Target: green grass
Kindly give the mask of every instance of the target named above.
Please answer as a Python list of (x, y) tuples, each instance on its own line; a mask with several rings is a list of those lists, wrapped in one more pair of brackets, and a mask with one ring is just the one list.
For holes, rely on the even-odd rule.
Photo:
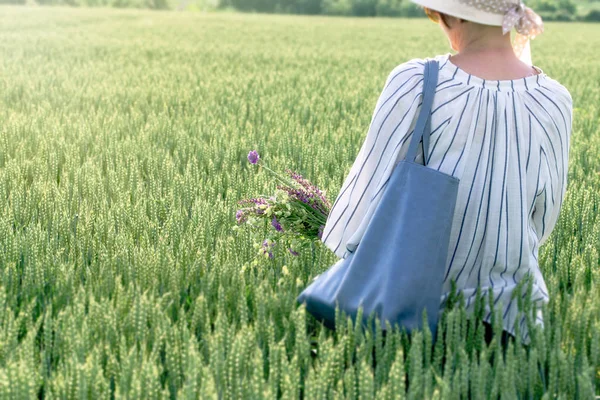
[[(322, 328), (294, 300), (313, 276), (331, 266), (337, 258), (323, 246), (297, 259), (279, 248), (274, 259), (253, 267), (249, 262), (256, 252), (247, 233), (232, 231), (237, 200), (273, 191), (275, 183), (246, 162), (247, 151), (255, 148), (275, 170), (294, 169), (314, 181), (333, 201), (364, 139), (377, 98), (389, 72), (402, 61), (449, 51), (439, 28), (425, 20), (366, 19), (45, 8), (0, 7), (0, 398), (176, 398), (321, 398), (402, 398), (408, 384), (407, 398), (464, 398), (469, 386), (477, 398), (589, 398), (600, 393), (600, 89), (600, 25), (546, 23), (546, 32), (533, 42), (534, 62), (571, 91), (575, 105), (567, 195), (557, 227), (538, 255), (552, 301), (545, 309), (545, 331), (533, 331), (531, 352), (511, 345), (505, 360), (496, 342), (488, 349), (481, 337), (466, 337), (464, 316), (458, 306), (444, 313), (434, 353), (428, 351), (431, 333), (417, 331), (409, 343), (405, 334), (393, 333), (382, 350), (380, 337), (355, 331), (349, 318), (336, 333)], [(377, 369), (371, 369), (371, 353), (376, 345)]]

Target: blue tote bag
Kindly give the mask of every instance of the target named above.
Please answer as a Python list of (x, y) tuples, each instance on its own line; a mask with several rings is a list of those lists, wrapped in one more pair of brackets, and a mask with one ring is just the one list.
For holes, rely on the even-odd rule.
[[(380, 320), (382, 331), (386, 330), (385, 320), (389, 322), (392, 329), (396, 324), (410, 333), (413, 329), (422, 328), (423, 310), (427, 311), (428, 324), (434, 338), (436, 337), (442, 287), (452, 222), (456, 203), (459, 179), (426, 166), (428, 155), (432, 101), (436, 90), (439, 67), (437, 61), (431, 60), (425, 63), (423, 96), (421, 108), (406, 157), (397, 164), (390, 177), (383, 195), (357, 248), (312, 281), (295, 300), (299, 303), (305, 303), (307, 311), (329, 328), (335, 329), (335, 310), (337, 306), (356, 322), (359, 306), (363, 307), (362, 322), (365, 326), (372, 311)], [(417, 149), (422, 139), (424, 165), (415, 162)]]

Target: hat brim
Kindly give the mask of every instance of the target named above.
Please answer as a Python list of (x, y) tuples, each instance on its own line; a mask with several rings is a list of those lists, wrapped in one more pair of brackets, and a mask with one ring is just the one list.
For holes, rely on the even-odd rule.
[(456, 0), (410, 0), (417, 4), (445, 14), (484, 25), (502, 26), (504, 17), (504, 15), (492, 13), (466, 6), (466, 5)]

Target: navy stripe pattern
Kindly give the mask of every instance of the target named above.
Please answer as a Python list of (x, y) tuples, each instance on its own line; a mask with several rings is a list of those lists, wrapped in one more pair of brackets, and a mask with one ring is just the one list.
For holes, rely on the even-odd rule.
[[(432, 110), (430, 150), (427, 166), (461, 179), (449, 245), (440, 310), (444, 305), (453, 281), (464, 295), (467, 310), (472, 313), (477, 287), (481, 287), (483, 295), (493, 294), (495, 307), (503, 318), (503, 328), (512, 334), (518, 322), (524, 343), (529, 344), (527, 328), (522, 313), (518, 315), (516, 298), (512, 295), (518, 283), (526, 276), (531, 275), (534, 282), (532, 298), (538, 303), (537, 324), (543, 325), (541, 302), (548, 302), (547, 288), (538, 265), (538, 249), (549, 237), (557, 222), (567, 187), (568, 158), (572, 125), (572, 98), (566, 88), (539, 70), (539, 74), (516, 80), (486, 81), (452, 65), (447, 54), (435, 57), (440, 63), (440, 77)], [(323, 232), (322, 242), (340, 258), (355, 251), (377, 206), (396, 164), (406, 156), (422, 100), (424, 59), (415, 59), (397, 66), (389, 75), (376, 105), (366, 137), (333, 205)], [(418, 146), (416, 162), (423, 163), (422, 147)], [(491, 310), (488, 306), (484, 320), (491, 323)]]

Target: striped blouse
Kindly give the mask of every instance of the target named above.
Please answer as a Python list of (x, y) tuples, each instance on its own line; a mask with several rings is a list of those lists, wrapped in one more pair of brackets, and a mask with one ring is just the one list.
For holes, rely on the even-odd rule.
[[(478, 285), (487, 300), (491, 289), (494, 299), (494, 309), (502, 311), (503, 329), (514, 335), (515, 325), (518, 321), (523, 343), (530, 343), (523, 313), (517, 315), (517, 300), (510, 298), (519, 281), (527, 274), (532, 274), (533, 286), (532, 301), (548, 303), (547, 287), (538, 265), (538, 249), (549, 237), (557, 221), (567, 186), (568, 157), (572, 124), (572, 98), (567, 89), (538, 68), (539, 74), (516, 80), (486, 80), (472, 75), (452, 64), (448, 54), (435, 57), (440, 63), (439, 79), (432, 109), (428, 166), (460, 179), (449, 245), (440, 309), (444, 307), (453, 280), (463, 294), (468, 315), (474, 311), (475, 296)], [(378, 100), (366, 138), (329, 214), (322, 236), (322, 242), (340, 258), (355, 250), (378, 203), (395, 164), (406, 156), (422, 97), (424, 59), (413, 59), (393, 69)], [(541, 304), (539, 304), (535, 323), (543, 327)], [(423, 163), (423, 150), (419, 145), (416, 162)], [(486, 305), (484, 320), (491, 323), (490, 307)]]

